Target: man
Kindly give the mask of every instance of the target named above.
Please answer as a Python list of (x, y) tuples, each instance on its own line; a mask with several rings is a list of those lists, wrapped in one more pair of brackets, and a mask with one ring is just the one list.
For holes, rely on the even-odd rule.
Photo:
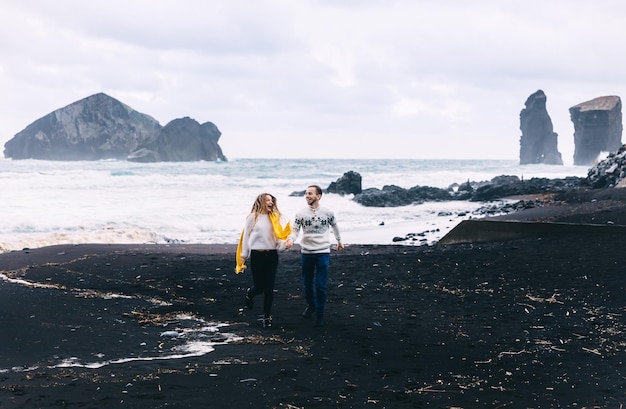
[(331, 229), (337, 242), (337, 250), (343, 250), (339, 229), (333, 211), (320, 205), (323, 190), (317, 185), (311, 185), (306, 189), (305, 198), (308, 206), (297, 213), (295, 217), (292, 232), (285, 244), (287, 248), (291, 248), (298, 237), (301, 230), (303, 234), (300, 242), (301, 252), (302, 277), (307, 306), (302, 315), (305, 319), (316, 315), (316, 326), (323, 326), (330, 255), (330, 233)]

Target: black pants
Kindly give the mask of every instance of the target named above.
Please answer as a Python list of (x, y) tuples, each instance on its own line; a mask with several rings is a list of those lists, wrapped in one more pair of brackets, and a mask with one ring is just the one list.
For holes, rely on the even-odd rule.
[(248, 291), (248, 295), (251, 299), (256, 295), (263, 293), (264, 295), (263, 310), (266, 318), (272, 315), (273, 295), (276, 275), (278, 264), (278, 252), (275, 250), (260, 251), (252, 249), (250, 257), (251, 270), (253, 279), (253, 287)]

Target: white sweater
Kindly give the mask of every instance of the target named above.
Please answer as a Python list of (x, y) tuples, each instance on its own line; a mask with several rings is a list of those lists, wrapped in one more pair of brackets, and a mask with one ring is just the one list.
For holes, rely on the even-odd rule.
[(301, 230), (303, 232), (300, 244), (302, 253), (307, 254), (326, 253), (330, 253), (330, 231), (332, 230), (334, 236), (337, 242), (341, 244), (341, 239), (340, 232), (335, 217), (334, 212), (329, 209), (320, 206), (316, 210), (309, 207), (304, 208), (296, 214), (290, 237), (294, 243), (297, 239)]
[(244, 233), (241, 250), (241, 257), (245, 259), (249, 258), (251, 250), (280, 250), (284, 249), (284, 242), (276, 238), (273, 229), (272, 224), (267, 214), (260, 214), (255, 223), (254, 218), (254, 214), (250, 213), (246, 218), (243, 235)]

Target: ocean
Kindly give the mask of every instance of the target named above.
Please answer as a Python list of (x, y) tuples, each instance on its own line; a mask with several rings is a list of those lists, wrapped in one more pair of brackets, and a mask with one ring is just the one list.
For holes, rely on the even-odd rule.
[[(520, 165), (516, 160), (480, 160), (310, 159), (234, 159), (227, 162), (171, 162), (146, 164), (112, 160), (68, 162), (0, 159), (0, 252), (62, 244), (105, 243), (142, 243), (235, 244), (254, 200), (259, 193), (267, 192), (277, 196), (279, 209), (290, 218), (306, 204), (302, 196), (289, 196), (294, 192), (304, 191), (309, 184), (317, 184), (324, 188), (350, 170), (362, 175), (362, 188), (381, 188), (386, 184), (407, 188), (419, 185), (445, 188), (454, 183), (489, 180), (497, 175), (514, 175), (526, 179), (537, 177), (560, 178), (570, 176), (585, 177), (589, 167), (574, 166)], [(347, 244), (396, 244), (392, 238), (427, 232), (427, 239), (399, 242), (406, 245), (433, 244), (463, 219), (473, 217), (471, 212), (486, 204), (466, 201), (436, 202), (389, 208), (364, 207), (352, 201), (352, 195), (324, 194), (321, 204), (334, 210), (342, 233), (343, 242)]]

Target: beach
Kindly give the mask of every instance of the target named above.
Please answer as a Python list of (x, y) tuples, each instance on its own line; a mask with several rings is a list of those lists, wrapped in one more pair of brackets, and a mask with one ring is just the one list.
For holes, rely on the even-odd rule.
[[(625, 348), (623, 234), (611, 229), (580, 233), (574, 231), (510, 240), (427, 246), (348, 245), (343, 252), (332, 251), (325, 326), (318, 327), (301, 316), (304, 306), (297, 249), (281, 253), (276, 287), (273, 328), (260, 328), (261, 298), (256, 298), (254, 310), (244, 310), (244, 291), (252, 283), (248, 273), (234, 274), (235, 244), (90, 244), (49, 246), (0, 254), (0, 301), (3, 311), (0, 317), (0, 408), (95, 407), (160, 408), (242, 407), (269, 408), (545, 408), (549, 407), (620, 408), (626, 401), (626, 379), (623, 368)], [(607, 192), (560, 199), (559, 205), (507, 217), (526, 221), (626, 225), (621, 198)]]

